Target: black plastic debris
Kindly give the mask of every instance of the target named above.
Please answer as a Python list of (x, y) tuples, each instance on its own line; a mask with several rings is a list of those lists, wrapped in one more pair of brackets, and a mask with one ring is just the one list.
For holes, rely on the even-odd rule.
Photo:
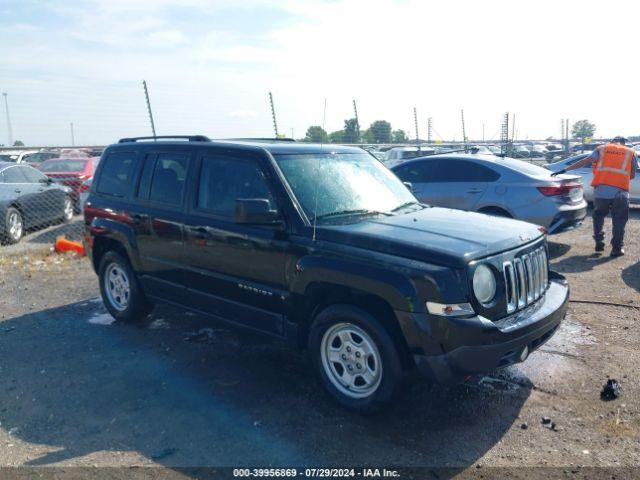
[(548, 417), (542, 417), (542, 421), (541, 422), (544, 427), (549, 429), (553, 431), (557, 431), (555, 422), (551, 422), (553, 421)]
[(621, 388), (617, 380), (613, 379), (608, 379), (606, 385), (604, 385), (600, 394), (600, 398), (604, 401), (610, 401), (615, 399), (619, 397), (621, 393)]
[(520, 428), (523, 430), (529, 429), (528, 428), (528, 424), (525, 422), (521, 424)]

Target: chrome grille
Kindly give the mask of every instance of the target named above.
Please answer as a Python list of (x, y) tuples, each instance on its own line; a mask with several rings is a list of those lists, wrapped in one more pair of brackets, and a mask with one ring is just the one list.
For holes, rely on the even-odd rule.
[(548, 263), (546, 251), (544, 247), (539, 248), (512, 261), (503, 262), (503, 271), (505, 283), (507, 306), (507, 313), (512, 313), (532, 303), (540, 298), (544, 293), (548, 284)]

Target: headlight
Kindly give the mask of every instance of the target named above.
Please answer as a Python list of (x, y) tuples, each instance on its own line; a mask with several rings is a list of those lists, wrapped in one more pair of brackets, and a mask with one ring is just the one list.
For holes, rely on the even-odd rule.
[(491, 302), (495, 296), (496, 292), (496, 282), (495, 277), (492, 271), (488, 266), (481, 264), (475, 270), (473, 277), (473, 288), (475, 296), (479, 302), (485, 304)]

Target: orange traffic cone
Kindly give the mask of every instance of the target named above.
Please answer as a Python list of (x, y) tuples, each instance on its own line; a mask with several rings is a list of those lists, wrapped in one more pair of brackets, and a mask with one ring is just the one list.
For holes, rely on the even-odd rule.
[(83, 245), (79, 242), (74, 242), (67, 239), (63, 237), (57, 237), (55, 244), (55, 249), (57, 253), (74, 252), (81, 256), (85, 256), (85, 250)]

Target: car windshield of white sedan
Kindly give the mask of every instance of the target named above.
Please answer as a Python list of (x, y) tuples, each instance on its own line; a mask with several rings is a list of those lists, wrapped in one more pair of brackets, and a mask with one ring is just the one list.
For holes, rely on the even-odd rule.
[(286, 179), (309, 219), (336, 218), (340, 216), (361, 215), (380, 213), (390, 213), (405, 206), (418, 203), (407, 188), (395, 175), (369, 154), (356, 154), (320, 153), (322, 154), (276, 155), (276, 160)]

